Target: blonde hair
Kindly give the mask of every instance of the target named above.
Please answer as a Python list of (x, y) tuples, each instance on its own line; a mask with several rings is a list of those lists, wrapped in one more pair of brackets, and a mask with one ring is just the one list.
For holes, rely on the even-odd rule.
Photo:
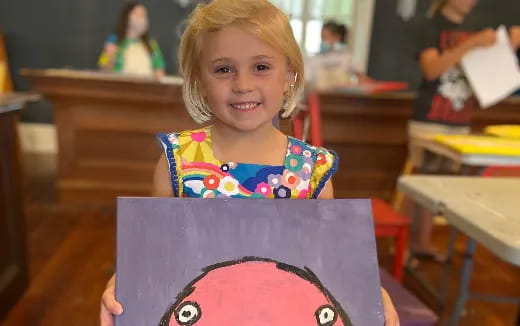
[(432, 18), (438, 11), (442, 9), (447, 2), (449, 0), (434, 0), (432, 4), (430, 6), (427, 12), (427, 16), (428, 18)]
[(294, 82), (285, 94), (282, 117), (288, 117), (295, 107), (303, 91), (304, 79), (304, 67), (302, 54), (295, 39), (287, 16), (279, 9), (266, 0), (214, 0), (207, 5), (199, 4), (194, 10), (189, 19), (181, 40), (179, 53), (180, 69), (184, 79), (183, 88), (183, 97), (187, 110), (194, 120), (199, 123), (208, 122), (212, 117), (211, 111), (203, 97), (197, 81), (199, 74), (199, 63), (202, 47), (202, 38), (204, 33), (218, 30), (234, 24), (243, 24), (249, 27), (250, 31), (286, 57), (289, 68), (295, 74)]

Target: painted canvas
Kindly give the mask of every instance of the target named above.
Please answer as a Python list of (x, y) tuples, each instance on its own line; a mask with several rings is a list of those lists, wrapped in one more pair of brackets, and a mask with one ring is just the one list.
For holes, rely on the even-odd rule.
[(196, 326), (237, 325), (266, 326), (298, 325), (337, 326), (380, 326), (384, 324), (370, 200), (283, 200), (143, 198), (119, 198), (117, 218), (117, 266), (116, 297), (124, 305), (124, 314), (116, 318), (116, 326), (144, 325), (161, 326), (192, 325)]

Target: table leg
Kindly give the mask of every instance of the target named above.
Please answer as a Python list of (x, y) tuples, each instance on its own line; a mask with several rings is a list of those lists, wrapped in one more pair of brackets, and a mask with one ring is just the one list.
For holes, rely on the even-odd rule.
[(448, 326), (456, 326), (462, 312), (465, 306), (466, 302), (469, 297), (469, 286), (473, 265), (473, 257), (476, 247), (476, 241), (470, 238), (468, 238), (466, 246), (466, 251), (462, 268), (461, 275), (458, 298), (453, 312), (449, 321)]
[(440, 303), (439, 301), (440, 309), (441, 310), (444, 308), (447, 292), (449, 278), (451, 274), (452, 264), (454, 254), (455, 250), (455, 244), (456, 238), (458, 233), (456, 228), (450, 225), (450, 232), (448, 246), (446, 261), (444, 264), (443, 273), (441, 282)]
[[(412, 219), (411, 224), (410, 231), (408, 235), (409, 239), (409, 243), (414, 244), (418, 233), (419, 224), (419, 220), (421, 217), (422, 212), (423, 214), (423, 209), (420, 204), (416, 203), (418, 202), (413, 201), (412, 204)], [(414, 253), (412, 249), (411, 250), (407, 260), (406, 265), (407, 268), (411, 268), (412, 263), (414, 258)]]
[(394, 259), (393, 266), (393, 274), (398, 282), (402, 282), (403, 269), (404, 259), (404, 255), (407, 247), (408, 237), (408, 231), (406, 227), (400, 229), (396, 238), (396, 242), (395, 246), (396, 246)]

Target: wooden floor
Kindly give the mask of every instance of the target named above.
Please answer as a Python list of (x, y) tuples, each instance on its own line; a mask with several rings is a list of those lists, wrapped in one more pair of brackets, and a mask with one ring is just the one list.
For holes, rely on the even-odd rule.
[[(31, 285), (20, 302), (0, 325), (5, 326), (41, 325), (45, 326), (67, 325), (82, 326), (98, 324), (99, 300), (106, 281), (113, 272), (115, 243), (115, 211), (110, 208), (92, 208), (62, 207), (55, 204), (56, 161), (54, 157), (42, 155), (33, 155), (25, 157), (26, 183), (26, 224)], [(475, 269), (472, 280), (472, 290), (495, 294), (520, 296), (520, 269), (504, 263), (484, 249), (479, 247), (476, 254)], [(517, 306), (509, 304), (495, 304), (471, 301), (459, 325), (513, 326), (517, 313)], [(433, 263), (423, 263), (420, 267), (431, 280), (440, 279), (440, 267)], [(386, 267), (392, 258), (387, 254), (388, 242), (383, 240), (378, 243), (381, 263)], [(446, 244), (447, 227), (438, 227), (433, 237), (437, 245), (442, 246)], [(457, 277), (453, 278), (449, 288), (449, 306), (442, 316), (448, 314), (456, 296)], [(457, 251), (453, 268), (458, 272), (463, 252), (464, 239), (461, 237), (457, 243)], [(406, 286), (412, 289), (417, 289), (411, 277), (406, 277), (405, 282)], [(420, 290), (416, 290), (417, 294), (427, 302), (429, 298)]]

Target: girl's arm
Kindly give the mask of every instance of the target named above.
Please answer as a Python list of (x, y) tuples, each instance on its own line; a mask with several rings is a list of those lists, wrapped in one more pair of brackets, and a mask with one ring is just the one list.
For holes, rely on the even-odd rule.
[(419, 61), (424, 78), (431, 81), (438, 79), (443, 74), (448, 71), (454, 66), (459, 63), (463, 56), (470, 50), (477, 47), (484, 47), (489, 46), (495, 43), (496, 37), (494, 30), (490, 29), (486, 29), (477, 33), (458, 46), (457, 46), (452, 49), (445, 51), (441, 54), (437, 48), (428, 48), (422, 51), (419, 56)]
[(165, 156), (161, 155), (156, 165), (154, 173), (152, 190), (151, 197), (172, 197), (174, 196), (172, 188), (171, 180), (169, 172), (169, 168), (168, 163)]
[(399, 319), (398, 314), (395, 308), (389, 295), (385, 289), (381, 287), (381, 290), (383, 306), (385, 318), (385, 326), (399, 326)]
[(112, 43), (106, 43), (102, 53), (98, 61), (98, 64), (100, 68), (104, 71), (112, 71), (114, 66), (115, 58), (116, 54), (118, 50), (118, 46)]
[(118, 42), (117, 37), (114, 33), (107, 38), (105, 43), (104, 48), (100, 57), (98, 61), (98, 65), (102, 70), (107, 71), (112, 71), (114, 67), (115, 59), (117, 54), (118, 48)]
[(151, 41), (152, 53), (152, 64), (154, 71), (154, 75), (155, 79), (159, 81), (164, 77), (165, 73), (165, 68), (166, 66), (164, 58), (157, 41), (153, 40)]
[(329, 178), (324, 187), (320, 193), (318, 197), (318, 199), (334, 199), (334, 194), (332, 182)]
[(154, 71), (154, 76), (157, 81), (161, 81), (165, 75), (165, 73), (164, 69), (158, 69)]

